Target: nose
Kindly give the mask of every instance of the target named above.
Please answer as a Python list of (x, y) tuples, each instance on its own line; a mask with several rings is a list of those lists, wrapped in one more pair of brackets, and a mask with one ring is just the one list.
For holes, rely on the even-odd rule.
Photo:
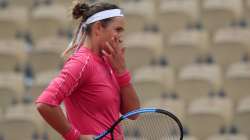
[(118, 43), (123, 43), (123, 41), (120, 37), (118, 41), (120, 42)]
[(118, 34), (118, 39), (119, 43), (123, 43), (123, 35), (122, 34)]

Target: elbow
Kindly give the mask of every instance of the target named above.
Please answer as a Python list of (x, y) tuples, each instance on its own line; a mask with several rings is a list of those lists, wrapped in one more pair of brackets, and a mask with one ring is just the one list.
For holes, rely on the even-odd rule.
[[(136, 114), (130, 117), (128, 118), (131, 120), (135, 120), (139, 118), (139, 114)], [(136, 108), (137, 109), (133, 109), (135, 110), (140, 108), (140, 105), (139, 102)]]
[(37, 103), (36, 106), (37, 111), (40, 113), (44, 112), (46, 109), (47, 107), (48, 106), (42, 103)]
[[(127, 118), (131, 119), (129, 120), (135, 120), (139, 118), (139, 114), (136, 114)], [(141, 108), (140, 107), (140, 105), (138, 105), (134, 110)]]
[[(139, 116), (139, 114), (136, 114), (128, 117), (129, 120), (135, 120), (138, 119)], [(122, 115), (125, 115), (127, 113), (131, 111), (127, 111), (122, 113)], [(132, 111), (132, 110), (131, 110)]]

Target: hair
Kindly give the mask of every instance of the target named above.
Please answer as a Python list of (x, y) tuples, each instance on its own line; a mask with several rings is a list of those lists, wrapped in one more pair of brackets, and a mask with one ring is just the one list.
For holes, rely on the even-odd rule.
[[(94, 3), (90, 5), (86, 3), (82, 3), (78, 1), (74, 7), (72, 11), (72, 13), (73, 19), (78, 20), (80, 20), (80, 22), (78, 26), (77, 30), (74, 35), (73, 38), (73, 42), (72, 42), (74, 46), (70, 48), (68, 48), (63, 52), (63, 56), (72, 50), (78, 46), (76, 46), (74, 45), (77, 38), (78, 33), (81, 31), (82, 31), (81, 28), (82, 23), (86, 21), (88, 18), (97, 13), (102, 11), (114, 9), (120, 9), (117, 5), (109, 3), (102, 2)], [(107, 27), (107, 25), (111, 22), (113, 18), (108, 18), (99, 21), (103, 27)], [(83, 29), (85, 36), (90, 34), (93, 23), (88, 25)]]

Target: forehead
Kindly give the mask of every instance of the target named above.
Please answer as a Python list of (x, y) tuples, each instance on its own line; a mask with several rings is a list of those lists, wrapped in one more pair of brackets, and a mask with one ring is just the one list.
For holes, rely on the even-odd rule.
[(125, 20), (124, 17), (114, 17), (111, 24), (113, 26), (122, 26), (122, 28), (125, 24)]

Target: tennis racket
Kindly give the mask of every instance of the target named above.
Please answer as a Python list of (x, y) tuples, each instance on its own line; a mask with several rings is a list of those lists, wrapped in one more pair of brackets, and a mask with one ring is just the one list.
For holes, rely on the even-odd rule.
[[(181, 123), (177, 117), (173, 114), (168, 111), (162, 109), (150, 108), (142, 108), (127, 113), (127, 114), (123, 115), (108, 129), (93, 139), (96, 140), (101, 140), (105, 138), (106, 139), (108, 138), (112, 140), (120, 140), (120, 138), (116, 139), (114, 136), (114, 131), (116, 128), (121, 126), (124, 132), (124, 134), (125, 140), (129, 139), (130, 140), (182, 140), (183, 138), (183, 128)], [(135, 120), (129, 120), (128, 117), (138, 116), (136, 115), (140, 116)]]

